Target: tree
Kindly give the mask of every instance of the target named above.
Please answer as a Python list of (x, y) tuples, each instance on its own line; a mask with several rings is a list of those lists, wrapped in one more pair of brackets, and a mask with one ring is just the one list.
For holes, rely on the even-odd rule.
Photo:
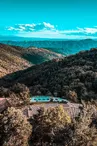
[(28, 146), (28, 140), (29, 140), (32, 129), (32, 128), (30, 124), (27, 120), (25, 116), (22, 114), (21, 110), (13, 108), (13, 107), (9, 108), (4, 112), (4, 113), (0, 115), (0, 145), (5, 146)]
[(68, 98), (73, 101), (76, 102), (78, 101), (77, 93), (74, 91), (69, 90), (68, 94), (67, 95)]
[(35, 143), (35, 146), (38, 144), (39, 144), (39, 146), (43, 145), (43, 143), (46, 143), (51, 144), (55, 141), (54, 140), (56, 133), (59, 129), (63, 129), (64, 127), (65, 126), (71, 123), (71, 119), (66, 111), (65, 111), (63, 106), (57, 106), (59, 107), (51, 108), (47, 109), (47, 110), (43, 108), (39, 109), (37, 114), (33, 116), (33, 121), (32, 119), (33, 127), (32, 138), (33, 146)]
[(23, 84), (18, 83), (16, 84), (11, 88), (10, 89), (11, 92), (9, 98), (10, 96), (10, 98), (9, 102), (10, 106), (15, 106), (26, 105), (30, 103), (30, 92), (28, 88)]
[(63, 131), (60, 131), (58, 135), (59, 135), (59, 139), (61, 139), (61, 141), (64, 141), (64, 146), (97, 146), (97, 131), (96, 127), (92, 124), (92, 117), (94, 112), (94, 108), (93, 106), (88, 104), (89, 105), (85, 105), (81, 112), (79, 117), (73, 121), (73, 122), (69, 127), (65, 127)]
[(97, 130), (95, 126), (91, 125), (94, 112), (95, 108), (93, 105), (89, 104), (85, 105), (84, 106), (84, 107), (82, 111), (78, 120), (79, 121), (75, 121), (74, 124), (74, 130), (75, 128), (73, 139), (74, 146), (96, 146), (97, 144)]

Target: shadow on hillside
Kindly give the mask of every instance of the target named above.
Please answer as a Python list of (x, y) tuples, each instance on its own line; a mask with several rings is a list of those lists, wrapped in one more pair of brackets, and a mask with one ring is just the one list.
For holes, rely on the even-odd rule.
[(6, 87), (11, 86), (14, 82), (15, 84), (15, 82), (19, 76), (22, 76), (22, 71), (16, 71), (16, 72), (9, 74), (5, 75), (4, 77), (0, 78), (0, 88), (1, 86)]

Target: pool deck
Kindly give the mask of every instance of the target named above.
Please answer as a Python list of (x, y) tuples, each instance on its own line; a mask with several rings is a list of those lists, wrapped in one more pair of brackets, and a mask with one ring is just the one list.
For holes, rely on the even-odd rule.
[[(81, 104), (71, 103), (70, 102), (66, 103), (52, 102), (38, 102), (34, 103), (30, 103), (30, 105), (17, 107), (21, 109), (24, 115), (28, 118), (32, 117), (33, 115), (33, 114), (37, 113), (37, 110), (42, 107), (44, 107), (46, 109), (54, 107), (61, 105), (65, 108), (63, 109), (66, 110), (71, 117), (75, 117), (80, 111), (79, 107), (82, 106)], [(0, 98), (0, 113), (8, 107), (8, 101), (9, 99), (4, 98)]]
[(22, 109), (23, 112), (26, 117), (30, 118), (34, 115), (32, 114), (36, 114), (38, 109), (40, 109), (42, 107), (46, 108), (45, 109), (57, 107), (57, 106), (61, 105), (64, 107), (64, 111), (65, 109), (70, 116), (71, 118), (72, 116), (72, 118), (77, 116), (80, 112), (80, 108), (79, 107), (83, 105), (79, 104), (74, 104), (68, 103), (70, 104), (56, 103), (43, 103), (39, 104), (41, 103), (37, 103), (35, 104), (31, 104), (33, 105), (26, 106), (23, 108)]

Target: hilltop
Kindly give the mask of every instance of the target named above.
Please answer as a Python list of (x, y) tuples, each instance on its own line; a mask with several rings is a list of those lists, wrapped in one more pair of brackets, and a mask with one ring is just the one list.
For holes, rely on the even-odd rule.
[(2, 86), (9, 87), (18, 82), (24, 84), (29, 88), (32, 95), (50, 95), (68, 98), (76, 102), (80, 101), (82, 99), (86, 100), (97, 99), (97, 49), (92, 49), (89, 51), (85, 51), (78, 53), (79, 54), (69, 56), (61, 59), (55, 59), (51, 61), (46, 62), (39, 65), (33, 66), (23, 71), (20, 71), (9, 75), (5, 77), (0, 80), (0, 86)]

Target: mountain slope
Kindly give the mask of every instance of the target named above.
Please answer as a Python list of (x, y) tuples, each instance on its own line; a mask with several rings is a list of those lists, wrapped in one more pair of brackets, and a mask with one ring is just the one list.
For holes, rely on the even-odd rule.
[(46, 61), (51, 60), (54, 58), (59, 58), (64, 57), (62, 55), (48, 50), (46, 49), (40, 48), (36, 48), (33, 47), (25, 49), (23, 56), (23, 57), (29, 61), (30, 62), (34, 64), (39, 64)]
[(14, 47), (2, 44), (0, 44), (0, 77), (1, 77), (7, 74), (20, 70), (24, 69), (30, 66), (31, 66), (30, 63), (21, 57), (22, 56), (21, 51), (22, 50), (18, 47)]
[(97, 99), (97, 49), (93, 49), (89, 51), (81, 52), (78, 54), (67, 57), (66, 57), (63, 59), (56, 59), (48, 62), (42, 63), (44, 64), (34, 66), (29, 68), (26, 70), (15, 73), (10, 75), (11, 76), (6, 76), (6, 77), (0, 80), (0, 85), (8, 87), (18, 82), (21, 83), (22, 83), (28, 86), (32, 94), (35, 95), (39, 94), (44, 95), (52, 95), (56, 96), (69, 98), (73, 98), (73, 100), (77, 101), (82, 99), (87, 100), (93, 99)]
[(31, 48), (25, 49), (21, 47), (5, 45), (4, 44), (0, 44), (0, 77), (1, 77), (7, 74), (20, 70), (24, 69), (30, 66), (35, 64), (39, 64), (46, 61), (50, 60), (54, 58), (62, 57), (63, 56), (59, 54), (48, 50), (44, 49)]

